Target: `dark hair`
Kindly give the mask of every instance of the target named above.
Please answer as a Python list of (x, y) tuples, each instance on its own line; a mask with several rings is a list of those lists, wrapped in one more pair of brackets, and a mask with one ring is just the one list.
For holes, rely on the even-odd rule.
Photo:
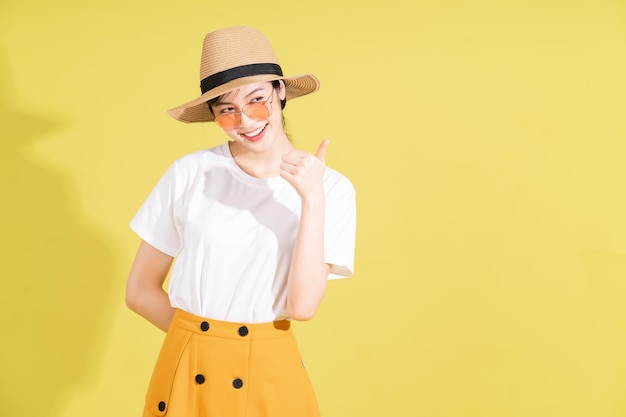
[[(207, 101), (207, 104), (212, 115), (215, 116), (212, 108), (215, 103), (222, 97), (220, 96), (214, 98)], [(272, 80), (271, 83), (273, 88), (278, 91), (280, 88), (280, 80)], [(281, 100), (281, 109), (284, 109), (286, 105), (286, 98)]]

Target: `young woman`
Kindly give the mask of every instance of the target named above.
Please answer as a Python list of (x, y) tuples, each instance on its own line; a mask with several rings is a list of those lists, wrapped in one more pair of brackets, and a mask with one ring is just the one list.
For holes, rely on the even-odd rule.
[[(355, 227), (355, 198), (353, 186), (347, 178), (324, 165), (328, 140), (322, 141), (314, 155), (294, 148), (284, 129), (282, 110), (288, 100), (317, 91), (320, 82), (312, 74), (284, 77), (270, 43), (260, 32), (246, 26), (211, 31), (204, 39), (200, 72), (202, 96), (167, 112), (176, 119), (187, 123), (215, 121), (230, 139), (222, 145), (181, 157), (168, 169), (131, 222), (131, 227), (142, 239), (128, 278), (126, 301), (128, 306), (167, 333), (148, 391), (143, 416), (204, 417), (313, 417), (319, 415), (316, 399), (290, 328), (290, 320), (307, 320), (313, 317), (324, 295), (327, 279), (350, 276), (353, 271)], [(173, 263), (168, 292), (162, 286)]]

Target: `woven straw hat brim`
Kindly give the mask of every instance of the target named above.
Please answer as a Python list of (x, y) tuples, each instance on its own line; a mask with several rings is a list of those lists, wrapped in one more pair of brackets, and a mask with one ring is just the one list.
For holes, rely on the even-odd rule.
[(168, 113), (173, 118), (186, 123), (203, 122), (209, 122), (214, 121), (214, 117), (209, 108), (206, 102), (212, 99), (249, 84), (282, 79), (285, 83), (286, 89), (286, 99), (289, 100), (315, 92), (319, 89), (320, 85), (319, 81), (315, 75), (311, 74), (304, 74), (288, 77), (271, 74), (260, 74), (236, 79), (206, 92), (199, 97), (193, 100), (169, 110)]

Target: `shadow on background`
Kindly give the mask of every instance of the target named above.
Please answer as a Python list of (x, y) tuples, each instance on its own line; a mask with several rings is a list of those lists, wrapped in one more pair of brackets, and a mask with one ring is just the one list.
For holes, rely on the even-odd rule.
[(29, 157), (29, 147), (38, 140), (63, 128), (65, 123), (16, 109), (16, 97), (7, 63), (0, 54), (0, 184), (2, 196), (0, 227), (3, 282), (1, 306), (2, 345), (0, 359), (0, 393), (1, 415), (15, 417), (52, 416), (59, 415), (73, 390), (90, 380), (89, 361), (93, 359), (96, 342), (102, 338), (102, 314), (111, 285), (111, 254), (97, 236), (79, 224), (75, 210), (71, 208), (66, 176), (37, 165)]

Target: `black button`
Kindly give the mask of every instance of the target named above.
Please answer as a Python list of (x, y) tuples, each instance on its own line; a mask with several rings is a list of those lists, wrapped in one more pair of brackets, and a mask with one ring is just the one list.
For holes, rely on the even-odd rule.
[(234, 388), (239, 389), (243, 386), (243, 381), (241, 379), (237, 378), (233, 380), (233, 384), (232, 382)]
[(203, 384), (205, 382), (205, 378), (202, 374), (198, 374), (197, 376), (196, 374), (195, 381), (199, 384)]
[(159, 401), (158, 408), (160, 412), (164, 411), (166, 407), (166, 403), (162, 401), (160, 403)]
[(209, 323), (207, 321), (203, 321), (200, 325), (201, 330), (205, 332), (209, 330)]
[(245, 326), (241, 326), (238, 330), (239, 335), (243, 337), (247, 335), (248, 335), (249, 332), (247, 327)]

